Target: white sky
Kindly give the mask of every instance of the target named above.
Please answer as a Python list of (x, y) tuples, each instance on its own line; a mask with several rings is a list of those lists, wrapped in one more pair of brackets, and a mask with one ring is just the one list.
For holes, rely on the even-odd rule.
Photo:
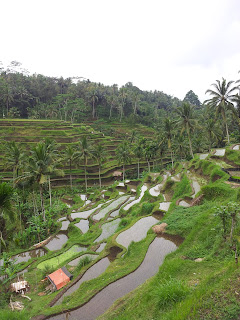
[(214, 81), (224, 76), (228, 81), (239, 79), (240, 61), (240, 0), (234, 0), (55, 0), (1, 0), (1, 11), (0, 22), (1, 38), (0, 61), (7, 62), (14, 60), (20, 61), (32, 73), (39, 73), (49, 76), (80, 76), (109, 85), (116, 83), (120, 86), (129, 81), (143, 90), (159, 90), (182, 99), (189, 90), (193, 90), (203, 102), (205, 98), (205, 92)]

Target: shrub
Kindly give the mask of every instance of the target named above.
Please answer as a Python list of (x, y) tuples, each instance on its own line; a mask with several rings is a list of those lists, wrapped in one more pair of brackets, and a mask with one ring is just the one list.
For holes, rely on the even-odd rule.
[(160, 308), (165, 308), (171, 306), (176, 303), (182, 300), (189, 294), (190, 290), (183, 281), (177, 279), (169, 278), (168, 280), (164, 280), (159, 284), (158, 285), (153, 292), (153, 294), (157, 301), (157, 306)]
[(152, 203), (143, 203), (141, 211), (141, 215), (147, 215), (151, 213), (154, 207), (154, 204)]
[(217, 184), (215, 182), (214, 184), (210, 184), (203, 187), (202, 186), (202, 191), (205, 196), (205, 199), (208, 200), (215, 200), (218, 198), (226, 199), (226, 198), (230, 197), (233, 193), (229, 186), (228, 185), (220, 184), (221, 183)]
[(77, 267), (78, 271), (79, 270), (83, 267), (89, 264), (92, 260), (89, 256), (84, 257), (82, 260), (81, 258), (78, 264)]

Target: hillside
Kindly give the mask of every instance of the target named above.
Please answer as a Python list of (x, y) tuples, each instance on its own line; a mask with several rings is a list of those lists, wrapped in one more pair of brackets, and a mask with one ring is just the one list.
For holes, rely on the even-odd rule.
[[(66, 211), (58, 214), (58, 229), (47, 242), (42, 244), (42, 254), (37, 257), (33, 253), (30, 257), (26, 254), (19, 260), (18, 269), (24, 271), (24, 277), (30, 284), (29, 295), (33, 301), (14, 296), (24, 302), (25, 310), (19, 313), (7, 311), (7, 306), (3, 304), (2, 319), (30, 319), (65, 319), (68, 310), (70, 319), (96, 319), (99, 315), (101, 319), (156, 319), (173, 320), (238, 319), (240, 312), (239, 304), (240, 276), (238, 265), (240, 225), (239, 218), (240, 189), (238, 183), (229, 181), (230, 175), (220, 168), (233, 169), (234, 178), (239, 175), (238, 169), (240, 156), (239, 145), (230, 148), (214, 150), (210, 153), (195, 155), (194, 159), (182, 164), (176, 163), (173, 170), (146, 174), (141, 181), (134, 180), (112, 185), (101, 191), (101, 199), (97, 191), (88, 203), (82, 202), (80, 196), (61, 193), (61, 198), (71, 204)], [(65, 265), (75, 278), (65, 288), (53, 293), (45, 292), (46, 285), (40, 281), (44, 276)], [(167, 223), (166, 233), (156, 236), (150, 226)], [(223, 226), (221, 215), (222, 209), (227, 215)], [(20, 255), (15, 256), (20, 259)]]
[[(13, 141), (21, 145), (23, 150), (27, 153), (39, 142), (47, 138), (55, 140), (59, 146), (62, 155), (67, 146), (77, 147), (78, 143), (83, 136), (87, 136), (90, 145), (94, 145), (100, 143), (103, 147), (106, 153), (106, 160), (103, 164), (101, 170), (102, 184), (106, 185), (110, 184), (114, 181), (113, 172), (117, 170), (122, 170), (121, 165), (117, 160), (116, 151), (117, 146), (126, 139), (130, 139), (133, 131), (132, 126), (125, 123), (97, 121), (98, 122), (87, 122), (80, 124), (73, 124), (69, 122), (49, 120), (27, 120), (23, 119), (13, 120), (8, 120), (0, 119), (0, 142), (1, 146), (0, 161), (0, 174), (4, 179), (4, 181), (9, 181), (12, 177), (11, 169), (6, 167), (7, 159), (4, 160), (4, 143)], [(97, 184), (99, 179), (98, 166), (95, 159), (89, 158), (87, 165), (87, 173), (89, 186)], [(72, 171), (73, 185), (80, 185), (84, 183), (84, 165), (82, 161), (73, 163)], [(64, 169), (64, 177), (55, 176), (51, 178), (53, 186), (65, 186), (69, 185), (69, 167), (66, 162), (60, 166)], [(139, 136), (149, 139), (156, 135), (156, 130), (139, 124), (134, 126), (134, 132)], [(132, 158), (131, 164), (126, 165), (126, 171), (132, 170), (129, 177), (136, 173), (137, 159)], [(140, 161), (140, 170), (147, 168), (147, 163), (143, 156)], [(168, 156), (162, 161), (165, 163), (169, 162)]]

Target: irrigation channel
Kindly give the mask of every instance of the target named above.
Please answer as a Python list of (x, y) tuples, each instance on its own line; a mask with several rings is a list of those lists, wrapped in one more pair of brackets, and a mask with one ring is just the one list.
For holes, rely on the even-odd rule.
[[(136, 288), (158, 272), (160, 266), (163, 262), (166, 255), (176, 250), (179, 243), (179, 238), (173, 237), (172, 241), (165, 239), (163, 235), (162, 237), (156, 237), (150, 245), (142, 263), (138, 269), (124, 277), (110, 284), (103, 289), (85, 304), (77, 309), (72, 310), (71, 309), (67, 319), (79, 319), (90, 320), (95, 319), (102, 314), (117, 300)], [(49, 318), (53, 320), (65, 320), (67, 311)], [(102, 264), (101, 269), (105, 270), (108, 265), (108, 261), (105, 258), (97, 262)], [(87, 271), (85, 274), (86, 280), (88, 279)]]

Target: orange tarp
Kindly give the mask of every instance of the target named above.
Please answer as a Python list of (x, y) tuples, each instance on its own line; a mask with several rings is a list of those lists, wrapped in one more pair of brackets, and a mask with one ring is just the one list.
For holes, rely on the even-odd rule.
[(62, 270), (66, 268), (61, 268), (48, 275), (49, 280), (54, 284), (57, 290), (58, 290), (64, 286), (70, 281), (70, 277)]

